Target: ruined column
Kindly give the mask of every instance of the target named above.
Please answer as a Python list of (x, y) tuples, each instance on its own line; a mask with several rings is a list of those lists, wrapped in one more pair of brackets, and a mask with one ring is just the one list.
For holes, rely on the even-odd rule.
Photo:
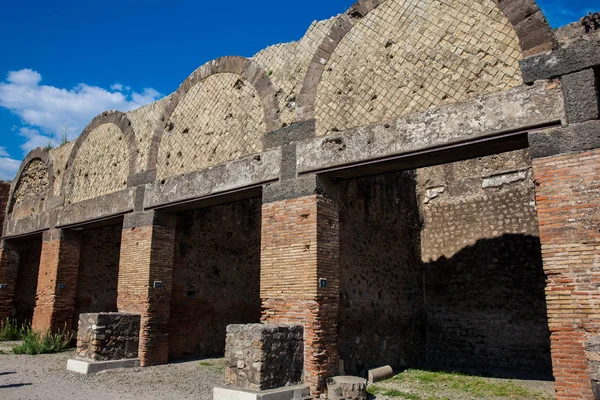
[(44, 232), (41, 254), (36, 301), (32, 324), (32, 329), (40, 331), (48, 329), (54, 331), (72, 328), (80, 257), (80, 233), (58, 229)]
[[(570, 126), (529, 135), (536, 187), (536, 198), (544, 267), (547, 278), (546, 294), (551, 341), (553, 372), (556, 382), (557, 399), (594, 399), (593, 387), (598, 385), (591, 374), (591, 361), (586, 355), (585, 344), (600, 333), (600, 223), (600, 121), (594, 120), (598, 115), (597, 96), (589, 96), (589, 91), (593, 93), (594, 83), (579, 79), (583, 76), (593, 77), (592, 73), (581, 73), (576, 79), (564, 78), (568, 117), (571, 122)], [(585, 107), (575, 105), (583, 99), (593, 102)], [(596, 113), (590, 112), (596, 107)]]
[(139, 313), (141, 317), (139, 356), (142, 367), (168, 363), (168, 330), (172, 284), (175, 238), (175, 220), (173, 216), (153, 211), (131, 213), (125, 216), (123, 229), (119, 270), (118, 295), (117, 305), (119, 312)]
[(337, 321), (339, 298), (339, 226), (338, 205), (331, 185), (315, 176), (310, 176), (272, 185), (264, 189), (262, 213), (261, 282), (261, 296), (263, 308), (262, 322), (275, 323), (300, 324), (304, 326), (304, 380), (310, 387), (314, 396), (326, 389), (326, 379), (338, 374)]
[(13, 306), (20, 256), (20, 245), (6, 239), (5, 240), (0, 241), (0, 322), (13, 315)]

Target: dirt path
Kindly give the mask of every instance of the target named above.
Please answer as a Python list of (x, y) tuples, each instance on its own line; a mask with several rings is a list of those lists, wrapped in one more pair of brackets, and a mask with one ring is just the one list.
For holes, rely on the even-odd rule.
[[(51, 355), (26, 356), (7, 354), (0, 354), (0, 399), (13, 400), (21, 399), (25, 400), (92, 399), (141, 399), (145, 400), (162, 399), (190, 399), (211, 400), (213, 387), (224, 384), (223, 363), (221, 359), (186, 362), (155, 367), (122, 371), (114, 371), (93, 375), (82, 375), (66, 371), (67, 359), (73, 357), (73, 352)], [(5, 352), (9, 344), (3, 344)]]

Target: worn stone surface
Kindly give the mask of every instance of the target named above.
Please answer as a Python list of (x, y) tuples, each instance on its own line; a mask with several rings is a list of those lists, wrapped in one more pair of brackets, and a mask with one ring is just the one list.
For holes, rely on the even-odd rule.
[[(544, 292), (545, 282), (538, 232), (533, 180), (529, 156), (526, 149), (418, 170), (418, 191), (423, 224), (421, 234), (421, 254), (424, 264), (424, 297), (427, 326), (426, 366), (439, 367), (505, 376), (527, 376), (547, 379), (551, 374), (550, 344)], [(445, 189), (435, 198), (427, 198), (427, 190), (432, 187)]]
[(10, 182), (0, 181), (0, 230), (4, 225), (4, 223), (8, 206), (10, 195), (10, 190), (11, 184)]
[(340, 209), (340, 305), (338, 335), (338, 345), (340, 357), (344, 362), (345, 373), (351, 375), (366, 376), (366, 370), (381, 365), (391, 365), (397, 370), (421, 363), (425, 347), (425, 329), (419, 232), (420, 219), (416, 199), (416, 186), (414, 171), (388, 174), (374, 177), (343, 181), (339, 187)]
[(529, 134), (530, 153), (532, 158), (539, 158), (594, 149), (600, 147), (600, 121), (589, 121), (584, 123), (570, 125), (565, 127), (546, 130)]
[(367, 400), (367, 382), (364, 378), (349, 376), (339, 376), (328, 379), (327, 385), (327, 400)]
[(140, 315), (136, 314), (118, 313), (98, 313), (94, 314), (81, 314), (79, 317), (79, 325), (77, 339), (77, 357), (97, 361), (109, 361), (129, 359), (135, 359), (138, 355), (138, 349), (140, 329)]
[(262, 390), (272, 389), (296, 384), (302, 381), (304, 343), (303, 338), (303, 326), (294, 325), (249, 324), (251, 325), (229, 325), (227, 329), (226, 350), (225, 356), (227, 365), (226, 376), (228, 382), (238, 387)]
[(260, 288), (260, 229), (261, 207), (260, 199), (252, 199), (178, 214), (177, 224), (169, 332), (169, 358), (222, 356), (225, 350), (226, 327), (231, 324), (256, 323), (260, 321), (261, 313)]
[(323, 135), (404, 115), (424, 111), (430, 108), (471, 99), (478, 95), (506, 90), (521, 84), (519, 64), (522, 54), (517, 35), (512, 25), (492, 0), (464, 0), (449, 2), (388, 0), (360, 20), (341, 41), (324, 67), (325, 71), (318, 89), (315, 108), (318, 135)]
[(55, 181), (54, 187), (53, 196), (60, 196), (64, 178), (68, 172), (68, 161), (75, 142), (69, 142), (58, 147), (50, 150), (49, 153), (53, 164)]
[(41, 237), (34, 237), (33, 239), (25, 240), (19, 244), (20, 252), (19, 263), (15, 288), (15, 296), (13, 301), (14, 315), (18, 323), (22, 324), (26, 323), (31, 324), (33, 317), (36, 300), (42, 243)]
[(77, 329), (77, 323), (81, 314), (117, 312), (117, 291), (118, 271), (122, 228), (121, 224), (107, 227), (86, 230), (81, 233), (81, 246), (76, 298), (75, 303), (74, 329)]
[(117, 125), (112, 123), (105, 123), (90, 132), (79, 149), (73, 163), (69, 168), (69, 179), (66, 185), (65, 200), (66, 204), (70, 204), (115, 192), (127, 188), (127, 180), (130, 171), (129, 148), (125, 135)]
[(48, 169), (45, 163), (39, 159), (34, 159), (26, 166), (18, 180), (14, 191), (10, 210), (13, 218), (17, 219), (21, 219), (28, 216), (38, 214), (44, 211), (44, 203), (47, 198), (50, 186)]
[(259, 96), (252, 84), (240, 76), (228, 73), (214, 75), (195, 85), (185, 96), (175, 109), (168, 123), (160, 145), (157, 167), (157, 177), (160, 179), (206, 168), (262, 151), (262, 136), (266, 130), (264, 122), (264, 110)]
[(585, 29), (580, 20), (554, 30), (554, 33), (558, 47), (560, 48), (572, 46), (595, 40), (600, 39), (600, 30), (592, 31), (586, 34)]
[(355, 129), (299, 143), (297, 153), (298, 171), (303, 173), (361, 161), (408, 153), (446, 144), (477, 138), (504, 130), (519, 129), (538, 124), (556, 122), (564, 119), (564, 99), (560, 85), (556, 83), (539, 82), (533, 86), (521, 87), (502, 93), (482, 97), (475, 101), (441, 107), (424, 113), (400, 117), (396, 120)]
[(596, 120), (600, 118), (600, 82), (596, 82), (596, 72), (592, 69), (587, 69), (582, 71), (566, 75), (562, 77), (562, 81), (565, 95), (565, 104), (569, 123), (579, 123), (591, 120)]

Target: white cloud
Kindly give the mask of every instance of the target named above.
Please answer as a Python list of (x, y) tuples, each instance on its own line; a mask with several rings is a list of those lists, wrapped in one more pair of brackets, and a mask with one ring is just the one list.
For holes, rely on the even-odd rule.
[(37, 72), (30, 69), (21, 69), (23, 70), (9, 72), (7, 79), (7, 81), (11, 83), (16, 85), (27, 86), (36, 86), (42, 79), (41, 75)]
[(9, 156), (8, 152), (7, 152), (5, 147), (0, 146), (0, 157), (7, 157)]
[(21, 164), (21, 160), (16, 160), (9, 157), (0, 157), (0, 180), (13, 180)]
[(30, 69), (9, 72), (5, 83), (0, 81), (0, 106), (9, 110), (20, 117), (24, 126), (16, 129), (17, 133), (26, 140), (20, 147), (26, 152), (37, 146), (45, 147), (50, 141), (55, 145), (62, 133), (63, 127), (68, 123), (70, 134), (69, 140), (75, 139), (92, 119), (102, 112), (108, 110), (130, 111), (157, 100), (161, 95), (156, 90), (149, 88), (145, 89), (141, 92), (123, 93), (119, 91), (127, 88), (120, 84), (112, 85), (110, 90), (82, 83), (70, 89), (40, 84), (42, 77), (40, 73)]

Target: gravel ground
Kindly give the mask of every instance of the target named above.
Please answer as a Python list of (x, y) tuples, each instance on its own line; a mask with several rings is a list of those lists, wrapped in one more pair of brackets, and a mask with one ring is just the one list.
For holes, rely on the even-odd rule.
[(198, 360), (148, 368), (113, 371), (92, 375), (83, 375), (66, 371), (67, 360), (74, 357), (74, 352), (67, 352), (59, 354), (32, 356), (7, 354), (12, 344), (4, 342), (0, 348), (0, 399), (6, 400), (27, 399), (55, 400), (62, 399), (142, 399), (146, 400), (161, 399), (189, 399), (212, 400), (212, 390), (215, 386), (224, 384), (223, 359)]

